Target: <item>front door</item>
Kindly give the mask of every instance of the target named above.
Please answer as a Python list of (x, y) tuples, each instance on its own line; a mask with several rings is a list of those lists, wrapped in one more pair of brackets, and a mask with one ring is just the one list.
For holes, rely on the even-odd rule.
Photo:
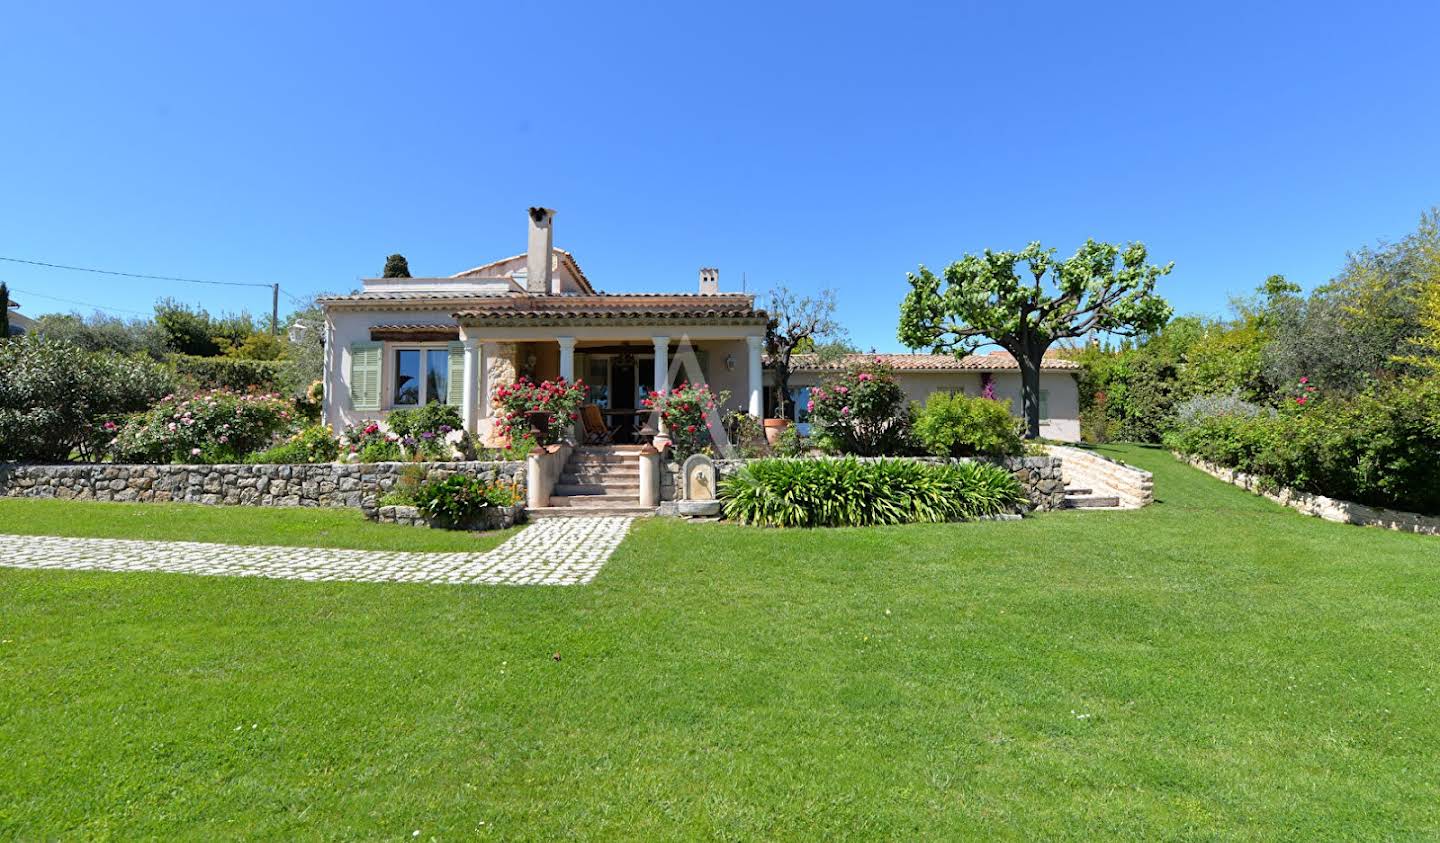
[[(636, 407), (637, 381), (637, 363), (632, 360), (622, 362), (618, 357), (612, 364), (610, 391), (612, 410), (619, 411), (633, 411)], [(617, 430), (616, 441), (631, 442), (632, 417), (616, 415), (606, 420)]]

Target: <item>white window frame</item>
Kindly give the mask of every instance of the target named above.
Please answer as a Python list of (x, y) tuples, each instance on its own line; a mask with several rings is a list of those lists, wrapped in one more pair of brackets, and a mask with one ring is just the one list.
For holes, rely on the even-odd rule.
[[(430, 343), (387, 343), (385, 347), (385, 357), (381, 360), (385, 373), (384, 381), (386, 389), (384, 406), (388, 409), (416, 409), (426, 405), (428, 396), (427, 360), (429, 351), (442, 351), (449, 355), (449, 342)], [(402, 351), (416, 351), (420, 353), (419, 390), (419, 401), (415, 404), (397, 404), (394, 400), (398, 367), (397, 354)], [(447, 396), (442, 395), (438, 403), (445, 404)]]

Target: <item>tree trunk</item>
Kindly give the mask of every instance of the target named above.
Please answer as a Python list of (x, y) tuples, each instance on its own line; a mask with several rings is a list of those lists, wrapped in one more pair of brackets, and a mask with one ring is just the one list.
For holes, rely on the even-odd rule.
[(775, 378), (775, 387), (774, 416), (780, 418), (788, 418), (785, 414), (786, 407), (789, 402), (789, 389), (790, 367), (789, 355), (777, 356), (772, 365)]
[(1022, 412), (1025, 423), (1025, 439), (1037, 439), (1040, 435), (1040, 373), (1046, 346), (1029, 339), (1020, 347), (1011, 351), (1019, 364), (1022, 390)]

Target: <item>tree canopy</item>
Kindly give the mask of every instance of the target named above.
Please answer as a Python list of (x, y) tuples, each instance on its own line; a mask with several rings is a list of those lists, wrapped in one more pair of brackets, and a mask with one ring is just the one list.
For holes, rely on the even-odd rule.
[(929, 348), (935, 353), (968, 354), (981, 345), (993, 343), (1009, 351), (1018, 362), (1022, 377), (1022, 402), (1028, 437), (1039, 436), (1039, 371), (1045, 353), (1055, 341), (1098, 333), (1127, 336), (1156, 331), (1168, 321), (1172, 311), (1167, 302), (1153, 291), (1157, 281), (1174, 267), (1149, 264), (1147, 248), (1139, 242), (1124, 246), (1088, 240), (1069, 259), (1056, 259), (1056, 251), (1033, 242), (1019, 252), (986, 250), (980, 254), (967, 254), (943, 270), (945, 283), (925, 266), (908, 276), (911, 289), (902, 306), (898, 339), (910, 348)]

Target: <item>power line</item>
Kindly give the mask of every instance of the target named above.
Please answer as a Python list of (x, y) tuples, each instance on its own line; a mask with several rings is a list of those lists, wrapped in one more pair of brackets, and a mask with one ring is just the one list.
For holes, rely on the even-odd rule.
[(241, 282), (221, 281), (143, 274), (57, 264), (39, 261), (0, 256), (0, 260), (15, 263), (65, 270), (86, 272), (143, 279), (215, 285), (272, 288), (274, 284), (253, 282)]
[(98, 305), (91, 303), (52, 296), (18, 288), (11, 287), (11, 291), (22, 293), (27, 296), (56, 301), (74, 305), (93, 308), (97, 310), (144, 316), (150, 316), (150, 313)]

